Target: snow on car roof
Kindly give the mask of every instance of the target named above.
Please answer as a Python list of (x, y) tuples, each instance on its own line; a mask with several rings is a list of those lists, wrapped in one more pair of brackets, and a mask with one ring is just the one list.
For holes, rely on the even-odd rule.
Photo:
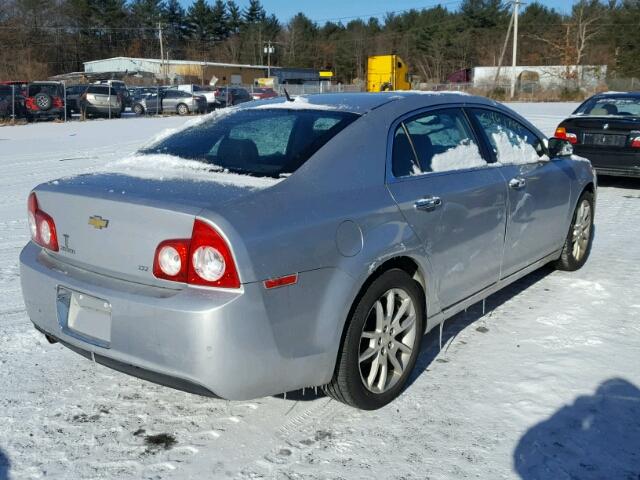
[(449, 91), (411, 91), (397, 91), (370, 93), (361, 92), (355, 93), (337, 93), (305, 95), (293, 97), (291, 101), (287, 101), (285, 97), (264, 100), (243, 104), (241, 108), (262, 109), (280, 108), (285, 109), (308, 109), (337, 110), (355, 113), (364, 113), (379, 107), (387, 103), (419, 96), (423, 98), (433, 97), (435, 102), (435, 97), (450, 96), (452, 100), (464, 95), (464, 101), (475, 98), (463, 92)]

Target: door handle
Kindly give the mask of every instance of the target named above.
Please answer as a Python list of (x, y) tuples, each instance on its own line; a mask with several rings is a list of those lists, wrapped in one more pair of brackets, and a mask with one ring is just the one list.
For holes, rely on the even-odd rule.
[(524, 178), (520, 177), (514, 177), (516, 178), (512, 178), (509, 182), (509, 187), (513, 189), (518, 190), (524, 188), (526, 185), (526, 181)]
[(428, 196), (430, 197), (425, 197), (418, 200), (414, 203), (415, 210), (429, 211), (433, 211), (438, 208), (442, 205), (442, 201), (440, 197), (432, 196)]

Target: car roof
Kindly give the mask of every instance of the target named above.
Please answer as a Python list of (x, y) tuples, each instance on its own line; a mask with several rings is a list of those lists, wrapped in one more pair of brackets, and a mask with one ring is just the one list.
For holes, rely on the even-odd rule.
[[(366, 92), (316, 94), (293, 97), (291, 108), (304, 108), (305, 104), (309, 109), (323, 108), (322, 109), (343, 111), (362, 114), (375, 109), (391, 102), (406, 102), (414, 105), (418, 108), (445, 103), (477, 103), (489, 105), (495, 105), (495, 101), (482, 97), (472, 96), (462, 92), (436, 91), (393, 91), (388, 92), (364, 93)], [(285, 97), (271, 99), (255, 102), (251, 105), (259, 105), (264, 109), (268, 105), (272, 105), (276, 108), (287, 108), (283, 104), (287, 102)], [(251, 108), (250, 104), (245, 108)]]
[(640, 91), (629, 91), (623, 92), (611, 91), (603, 92), (595, 95), (591, 98), (599, 99), (598, 98), (616, 97), (620, 97), (625, 98), (625, 97), (634, 98), (640, 98)]

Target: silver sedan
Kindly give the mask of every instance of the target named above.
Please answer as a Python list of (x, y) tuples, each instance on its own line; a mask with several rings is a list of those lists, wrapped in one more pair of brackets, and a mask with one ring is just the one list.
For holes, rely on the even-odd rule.
[(577, 270), (587, 261), (592, 239), (597, 182), (589, 161), (572, 156), (569, 143), (547, 139), (534, 126), (506, 107), (484, 98), (445, 93), (394, 92), (375, 94), (332, 94), (255, 102), (217, 113), (159, 141), (104, 173), (67, 178), (37, 186), (28, 199), (32, 239), (21, 253), (21, 285), (30, 319), (52, 342), (57, 341), (109, 367), (183, 390), (230, 399), (245, 399), (321, 385), (328, 395), (362, 409), (378, 409), (400, 394), (415, 364), (424, 334), (460, 311), (549, 262), (563, 270)]

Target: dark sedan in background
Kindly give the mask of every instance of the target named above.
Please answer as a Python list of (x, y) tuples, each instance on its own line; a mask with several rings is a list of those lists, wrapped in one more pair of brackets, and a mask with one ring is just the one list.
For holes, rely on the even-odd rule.
[(640, 92), (608, 92), (593, 96), (580, 105), (572, 115), (561, 123), (556, 130), (555, 137), (567, 140), (573, 144), (574, 152), (578, 155), (588, 158), (599, 174), (619, 176), (640, 177)]

